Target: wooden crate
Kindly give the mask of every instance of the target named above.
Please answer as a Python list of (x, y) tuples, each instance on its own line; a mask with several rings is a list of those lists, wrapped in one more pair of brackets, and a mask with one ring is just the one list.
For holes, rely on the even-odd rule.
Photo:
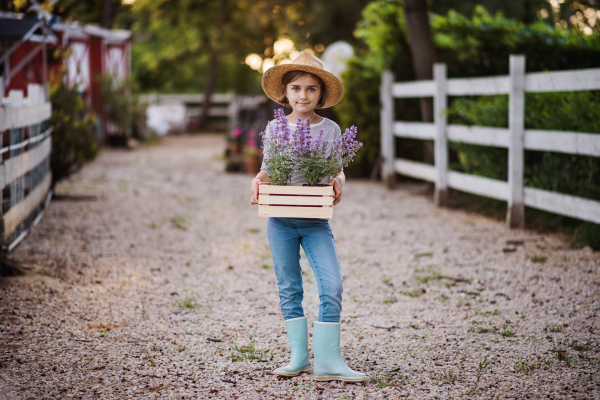
[(259, 217), (313, 218), (332, 218), (333, 214), (333, 201), (334, 191), (332, 186), (302, 186), (302, 184), (289, 184), (285, 186), (280, 186), (264, 183), (259, 186), (259, 202), (258, 213)]

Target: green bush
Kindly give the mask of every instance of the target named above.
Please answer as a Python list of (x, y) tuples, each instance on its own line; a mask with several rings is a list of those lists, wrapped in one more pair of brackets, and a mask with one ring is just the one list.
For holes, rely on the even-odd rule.
[[(593, 199), (600, 199), (600, 158), (595, 157), (536, 151), (525, 151), (525, 161), (524, 182), (526, 186)], [(600, 134), (600, 92), (567, 92), (565, 93), (552, 93), (526, 94), (526, 100), (525, 129), (573, 131)], [(451, 104), (449, 115), (449, 122), (470, 125), (504, 127), (508, 126), (508, 96), (482, 96), (478, 98), (457, 98)], [(500, 180), (507, 180), (508, 170), (508, 153), (506, 149), (488, 147), (459, 143), (451, 143), (451, 150), (455, 150), (457, 162), (451, 163), (450, 168), (456, 170)], [(600, 249), (600, 225), (529, 209), (526, 214), (531, 224), (543, 229), (560, 230), (575, 234), (575, 243), (580, 244), (587, 244), (596, 249)]]
[(125, 137), (134, 136), (141, 139), (145, 136), (145, 110), (146, 106), (139, 103), (138, 97), (135, 93), (135, 87), (133, 79), (129, 79), (122, 83), (117, 83), (111, 75), (106, 74), (99, 77), (100, 89), (102, 104), (94, 104), (98, 113), (103, 115), (105, 120), (117, 129), (117, 134)]
[(61, 180), (66, 178), (80, 170), (85, 163), (94, 159), (99, 151), (100, 145), (94, 137), (94, 126), (97, 118), (87, 112), (85, 102), (81, 94), (75, 86), (66, 85), (63, 74), (52, 80), (50, 87), (50, 100), (52, 104), (52, 114), (50, 122), (54, 129), (52, 135), (51, 167), (53, 175), (53, 187)]
[(345, 97), (340, 104), (336, 106), (336, 112), (340, 119), (340, 126), (345, 128), (354, 125), (358, 127), (357, 140), (363, 143), (363, 147), (358, 152), (353, 162), (345, 169), (345, 174), (352, 176), (368, 176), (378, 157), (380, 148), (379, 97), (378, 91), (364, 90), (363, 87), (379, 87), (380, 78), (378, 74), (374, 74), (372, 70), (362, 62), (360, 58), (353, 58), (350, 62), (350, 67), (342, 77), (346, 91)]
[[(600, 199), (600, 158), (594, 157), (535, 151), (525, 151), (525, 171), (524, 182), (526, 186), (570, 194), (592, 199)], [(600, 92), (567, 92), (563, 93), (534, 93), (526, 94), (525, 129), (574, 131), (600, 134)], [(449, 122), (470, 125), (501, 127), (508, 127), (508, 96), (482, 96), (476, 99), (468, 98), (457, 98), (451, 104), (449, 111)], [(470, 173), (495, 179), (506, 180), (508, 172), (508, 154), (506, 149), (492, 148), (455, 142), (452, 147), (457, 151), (458, 163), (452, 163), (451, 168)]]
[[(449, 78), (506, 75), (509, 71), (509, 55), (514, 54), (525, 54), (527, 72), (586, 68), (597, 67), (597, 61), (600, 57), (600, 37), (593, 35), (587, 36), (579, 31), (555, 28), (542, 21), (528, 24), (506, 18), (500, 13), (492, 15), (479, 5), (469, 18), (452, 11), (445, 15), (431, 15), (430, 20), (438, 61), (447, 63)], [(409, 50), (402, 7), (396, 2), (373, 2), (366, 5), (354, 35), (366, 44), (369, 50), (359, 49), (343, 78), (347, 89), (346, 97), (336, 110), (342, 123), (355, 123), (370, 139), (362, 138), (364, 155), (354, 169), (348, 169), (349, 175), (356, 174), (365, 175), (365, 171), (370, 171), (379, 149), (379, 75), (383, 69), (393, 70), (397, 81), (413, 80), (412, 64)], [(600, 200), (600, 158), (534, 151), (526, 151), (524, 183), (528, 186)], [(526, 94), (526, 129), (536, 129), (600, 133), (600, 94), (596, 92)], [(508, 96), (480, 96), (449, 99), (449, 123), (501, 127), (508, 127)], [(508, 152), (504, 149), (450, 142), (450, 168), (473, 174), (503, 180), (507, 180)], [(547, 228), (552, 229), (562, 225), (574, 228), (578, 241), (600, 249), (600, 226), (560, 216), (549, 217), (548, 213), (528, 211), (528, 215), (545, 215), (539, 219), (554, 220)], [(396, 120), (420, 120), (418, 103), (405, 100), (396, 100)], [(424, 161), (422, 149), (412, 141), (402, 139), (397, 151), (402, 157)]]

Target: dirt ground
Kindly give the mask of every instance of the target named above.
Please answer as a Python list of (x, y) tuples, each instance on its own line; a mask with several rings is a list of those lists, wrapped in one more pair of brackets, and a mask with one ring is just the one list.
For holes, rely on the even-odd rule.
[[(375, 182), (349, 180), (331, 221), (345, 281), (342, 320), (342, 351), (348, 365), (372, 378), (367, 384), (316, 383), (308, 373), (292, 378), (278, 378), (272, 371), (288, 360), (288, 349), (266, 234), (266, 221), (249, 202), (250, 176), (224, 173), (224, 138), (216, 135), (170, 137), (135, 151), (107, 150), (70, 181), (62, 183), (41, 222), (11, 256), (28, 272), (25, 276), (0, 279), (0, 399), (114, 398), (219, 399), (469, 399), (600, 399), (600, 253), (572, 247), (558, 236), (509, 229), (501, 222), (479, 215), (435, 207), (421, 185), (402, 185), (391, 192)], [(312, 273), (304, 256), (305, 309), (311, 326), (317, 315), (318, 298)]]

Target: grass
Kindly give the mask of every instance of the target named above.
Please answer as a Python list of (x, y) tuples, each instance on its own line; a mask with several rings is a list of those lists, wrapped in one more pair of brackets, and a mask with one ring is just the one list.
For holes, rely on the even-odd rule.
[(507, 325), (503, 325), (503, 330), (499, 332), (500, 335), (504, 337), (515, 337), (516, 335), (516, 333), (510, 329), (505, 326)]
[(529, 374), (535, 370), (535, 365), (526, 363), (521, 360), (518, 360), (520, 361), (514, 365), (516, 366), (513, 367), (516, 372), (520, 372), (525, 374)]
[(262, 352), (258, 353), (255, 349), (255, 340), (252, 335), (249, 338), (249, 345), (238, 347), (232, 339), (231, 344), (231, 349), (230, 358), (237, 361), (240, 360), (247, 360), (251, 361), (256, 360), (260, 361), (265, 357), (267, 352)]
[(272, 269), (271, 268), (271, 266), (267, 264), (264, 264), (260, 267), (262, 268), (266, 270)]
[(498, 310), (496, 308), (492, 313), (492, 315), (499, 315), (500, 314)]
[[(201, 305), (192, 299), (188, 294), (188, 289), (184, 289), (185, 297), (175, 302), (170, 302), (168, 303), (182, 308), (190, 308), (192, 309), (201, 307)], [(192, 296), (198, 294), (192, 291), (191, 291)]]
[(474, 331), (479, 334), (483, 334), (490, 333), (497, 334), (499, 333), (497, 329), (493, 328), (483, 328), (481, 327)]
[(398, 380), (390, 373), (388, 373), (372, 379), (373, 382), (377, 384), (375, 385), (380, 388), (384, 388), (390, 386), (396, 386), (398, 382)]
[(470, 391), (465, 394), (467, 395), (474, 395), (477, 391), (480, 380), (489, 364), (488, 358), (487, 354), (481, 362), (480, 362), (478, 367), (476, 380), (474, 386)]
[(396, 297), (394, 296), (388, 296), (383, 300), (383, 304), (393, 304), (397, 302), (398, 301)]
[(563, 350), (558, 350), (556, 354), (556, 358), (560, 361), (564, 361), (566, 366), (571, 368), (573, 360), (572, 356), (567, 353), (567, 351)]
[(531, 256), (528, 256), (529, 260), (530, 260), (535, 263), (543, 263), (547, 261), (548, 260), (548, 256), (541, 254), (535, 254)]
[(563, 328), (563, 327), (559, 325), (549, 326), (549, 331), (555, 333), (562, 332)]
[(171, 218), (170, 223), (171, 221), (172, 226), (176, 228), (181, 230), (186, 231), (188, 230), (187, 226), (185, 225), (187, 221), (186, 218), (182, 217), (173, 217), (175, 218)]
[(591, 347), (588, 340), (585, 344), (581, 344), (577, 341), (579, 340), (573, 340), (573, 338), (570, 345), (569, 343), (569, 347), (570, 347), (574, 350), (580, 352), (585, 352), (591, 349)]
[[(413, 277), (422, 283), (426, 284), (432, 281), (444, 279), (446, 278), (445, 276), (440, 274), (437, 270), (434, 269), (432, 265), (427, 265), (426, 268), (415, 269), (415, 274), (414, 272)], [(417, 273), (425, 273), (425, 275), (417, 275)]]
[(451, 371), (446, 374), (442, 376), (440, 380), (444, 383), (451, 383), (458, 382), (463, 383), (465, 382), (465, 378), (461, 375), (453, 372), (454, 371)]
[(520, 360), (513, 367), (514, 371), (525, 374), (529, 374), (533, 373), (536, 369), (540, 369), (549, 370), (552, 364), (552, 360), (549, 360), (544, 357), (538, 357), (537, 361), (530, 363)]
[(421, 296), (422, 294), (426, 293), (426, 290), (424, 289), (419, 289), (417, 288), (411, 291), (407, 291), (401, 292), (404, 294), (412, 298), (417, 298)]
[(384, 388), (390, 386), (396, 386), (402, 383), (410, 383), (410, 377), (407, 375), (401, 375), (398, 377), (391, 373), (387, 373), (379, 376), (373, 377), (371, 380), (372, 383), (375, 383), (378, 388)]
[(181, 345), (178, 345), (177, 350), (179, 352), (185, 351), (187, 347), (186, 346), (185, 344)]

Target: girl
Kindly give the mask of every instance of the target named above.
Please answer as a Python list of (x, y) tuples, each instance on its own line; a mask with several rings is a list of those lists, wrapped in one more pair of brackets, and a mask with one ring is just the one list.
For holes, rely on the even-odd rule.
[[(347, 367), (341, 356), (340, 345), (340, 319), (342, 295), (342, 278), (332, 233), (327, 219), (277, 218), (268, 218), (267, 233), (272, 253), (279, 293), (281, 310), (285, 323), (291, 350), (291, 362), (285, 367), (279, 368), (274, 372), (283, 376), (295, 376), (302, 372), (308, 372), (312, 369), (308, 354), (308, 335), (307, 318), (302, 307), (303, 293), (299, 251), (302, 246), (316, 278), (320, 300), (318, 322), (314, 322), (313, 333), (314, 379), (318, 381), (340, 380), (351, 382), (359, 382), (368, 380), (366, 375), (354, 371)], [(279, 65), (268, 69), (262, 77), (262, 87), (268, 97), (280, 104), (292, 108), (292, 113), (287, 116), (288, 121), (295, 121), (299, 118), (310, 120), (312, 131), (324, 130), (324, 137), (330, 142), (341, 136), (341, 130), (336, 123), (315, 113), (315, 108), (327, 108), (335, 105), (342, 99), (344, 92), (343, 84), (336, 76), (324, 70), (322, 62), (312, 54), (302, 51), (292, 63)], [(334, 187), (334, 206), (340, 202), (345, 178), (342, 170), (322, 182)], [(258, 186), (263, 182), (270, 182), (264, 162), (261, 171), (252, 181), (251, 204), (258, 204)], [(292, 174), (292, 183), (306, 182), (299, 170)], [(267, 125), (266, 135), (268, 136), (273, 127), (273, 121)]]

